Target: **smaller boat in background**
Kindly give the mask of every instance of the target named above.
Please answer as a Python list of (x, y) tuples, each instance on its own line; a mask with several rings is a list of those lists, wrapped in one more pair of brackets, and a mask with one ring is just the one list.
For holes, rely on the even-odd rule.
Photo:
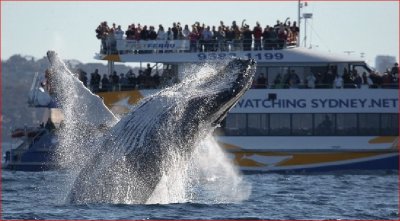
[(40, 171), (56, 169), (58, 168), (55, 158), (54, 159), (56, 148), (58, 144), (57, 128), (50, 114), (50, 116), (45, 124), (43, 123), (36, 127), (27, 127), (14, 129), (11, 133), (13, 140), (10, 149), (5, 152), (5, 158), (2, 167), (3, 169), (25, 171)]

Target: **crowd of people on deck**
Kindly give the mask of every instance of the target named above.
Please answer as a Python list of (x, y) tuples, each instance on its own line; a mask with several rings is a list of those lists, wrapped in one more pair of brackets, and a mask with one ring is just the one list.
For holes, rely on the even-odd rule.
[(292, 24), (288, 18), (283, 22), (277, 20), (276, 25), (266, 25), (264, 28), (258, 21), (252, 29), (243, 19), (241, 26), (234, 21), (230, 25), (226, 25), (221, 20), (218, 26), (212, 26), (196, 22), (191, 25), (183, 25), (179, 22), (173, 22), (172, 27), (165, 28), (160, 24), (157, 30), (154, 26), (150, 26), (132, 23), (126, 30), (122, 30), (121, 26), (114, 23), (109, 27), (107, 21), (102, 22), (96, 29), (96, 37), (102, 41), (102, 53), (108, 52), (115, 53), (117, 52), (115, 48), (117, 40), (123, 39), (140, 41), (155, 40), (188, 40), (190, 43), (190, 52), (203, 51), (218, 51), (241, 50), (249, 51), (252, 50), (263, 50), (278, 49), (296, 45), (299, 33), (299, 28), (294, 20)]
[(86, 87), (87, 87), (94, 93), (98, 92), (113, 91), (123, 91), (137, 89), (158, 89), (172, 84), (177, 83), (177, 79), (174, 79), (174, 76), (170, 74), (170, 70), (164, 70), (161, 74), (157, 71), (158, 70), (154, 71), (150, 64), (147, 64), (147, 68), (143, 70), (139, 70), (136, 75), (131, 68), (127, 73), (122, 73), (118, 74), (115, 70), (111, 75), (104, 74), (100, 74), (98, 69), (96, 69), (90, 74), (90, 78), (84, 70), (78, 68), (78, 77)]
[[(245, 50), (243, 51), (279, 49), (296, 44), (299, 37), (299, 28), (294, 20), (292, 24), (288, 17), (284, 22), (277, 20), (276, 25), (266, 25), (264, 28), (258, 21), (252, 29), (244, 20), (240, 25), (233, 21), (230, 25), (226, 25), (222, 20), (217, 27), (196, 22), (191, 25), (183, 25), (179, 22), (173, 22), (171, 27), (165, 28), (160, 24), (156, 30), (155, 26), (136, 23), (130, 24), (125, 31), (118, 25), (114, 23), (109, 27), (107, 21), (102, 22), (96, 29), (96, 37), (102, 41), (102, 53), (117, 53), (116, 48), (116, 40), (122, 39), (139, 41), (156, 40), (188, 40), (190, 43), (190, 52), (224, 51)], [(343, 73), (338, 73), (336, 65), (328, 67), (326, 72), (317, 72), (311, 73), (305, 76), (299, 77), (295, 70), (291, 70), (286, 73), (276, 75), (272, 82), (268, 80), (267, 74), (259, 73), (253, 83), (253, 88), (360, 88), (366, 86), (373, 88), (377, 88), (398, 87), (398, 62), (392, 68), (382, 73), (374, 72), (376, 71), (358, 73), (357, 69), (350, 70), (344, 69)], [(136, 88), (141, 89), (158, 88), (162, 87), (160, 82), (162, 77), (169, 74), (152, 73), (149, 67), (143, 71), (141, 69), (138, 74), (131, 72), (118, 74), (115, 72), (108, 77), (105, 73), (101, 76), (97, 70), (91, 74), (89, 82), (84, 71), (80, 75), (83, 82), (86, 82), (93, 91), (127, 90)]]
[(281, 74), (276, 75), (275, 79), (270, 83), (264, 73), (259, 73), (253, 84), (253, 88), (359, 88), (363, 87), (376, 88), (399, 88), (399, 70), (398, 63), (395, 63), (391, 69), (388, 69), (382, 74), (376, 71), (371, 71), (368, 75), (367, 72), (360, 73), (355, 69), (349, 71), (345, 68), (341, 76), (338, 72), (336, 66), (328, 66), (327, 71), (323, 73), (319, 72), (315, 73), (311, 73), (307, 75), (302, 79), (293, 69), (289, 71), (282, 76)]
[[(253, 83), (252, 89), (278, 88), (358, 88), (366, 87), (373, 88), (398, 88), (398, 74), (399, 70), (398, 63), (395, 63), (393, 67), (382, 74), (378, 72), (374, 71), (368, 74), (366, 72), (360, 73), (355, 69), (349, 71), (345, 68), (341, 76), (338, 72), (336, 66), (328, 66), (326, 72), (311, 73), (302, 77), (297, 74), (295, 70), (287, 71), (284, 75), (279, 74), (270, 82), (264, 73), (258, 73)], [(147, 64), (147, 68), (143, 70), (139, 70), (137, 75), (131, 69), (126, 73), (119, 74), (115, 71), (110, 75), (99, 73), (98, 69), (91, 73), (89, 79), (86, 72), (82, 70), (78, 70), (80, 80), (93, 92), (116, 91), (123, 91), (137, 89), (160, 89), (178, 82), (177, 76), (169, 70), (165, 70), (161, 73), (154, 71), (150, 64)]]
[[(252, 89), (279, 88), (360, 88), (364, 87), (373, 88), (399, 88), (399, 70), (398, 63), (395, 63), (393, 67), (387, 69), (383, 74), (376, 71), (358, 73), (357, 69), (353, 69), (349, 71), (345, 68), (343, 73), (339, 74), (336, 66), (334, 64), (327, 67), (325, 72), (311, 73), (300, 77), (294, 69), (290, 69), (284, 74), (277, 74), (273, 80), (268, 80), (267, 74), (261, 73), (257, 73), (252, 85)], [(122, 91), (138, 89), (161, 89), (175, 84), (179, 82), (177, 74), (170, 69), (164, 69), (160, 72), (149, 64), (147, 64), (147, 68), (139, 70), (137, 74), (131, 69), (125, 73), (118, 74), (115, 70), (111, 75), (104, 74), (100, 74), (97, 68), (89, 75), (83, 70), (78, 68), (77, 74), (82, 83), (94, 93), (110, 91)], [(42, 87), (51, 93), (53, 89), (49, 83), (51, 76), (49, 68), (45, 74), (45, 79), (41, 84)]]

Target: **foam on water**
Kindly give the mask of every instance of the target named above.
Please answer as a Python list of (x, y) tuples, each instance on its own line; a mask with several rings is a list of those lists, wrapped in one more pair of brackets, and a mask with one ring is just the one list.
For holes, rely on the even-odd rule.
[[(241, 202), (249, 197), (251, 190), (250, 184), (246, 182), (221, 149), (211, 135), (213, 129), (208, 122), (204, 122), (193, 143), (195, 145), (193, 154), (186, 156), (177, 151), (181, 148), (170, 145), (188, 145), (181, 142), (168, 142), (171, 137), (161, 137), (165, 142), (161, 145), (168, 150), (166, 160), (162, 162), (161, 179), (146, 204), (159, 204), (190, 202), (207, 203), (232, 203)], [(81, 122), (80, 116), (90, 115), (91, 110), (84, 98), (80, 93), (82, 85), (67, 69), (63, 68), (65, 64), (60, 61), (59, 67), (55, 66), (57, 75), (54, 79), (55, 85), (58, 89), (58, 99), (62, 105), (65, 117), (64, 126), (59, 134), (60, 140), (57, 156), (60, 165), (70, 171), (70, 182), (66, 183), (66, 189), (70, 189), (81, 171), (102, 146), (105, 141), (103, 132), (85, 126), (84, 122)], [(96, 192), (82, 193), (93, 199), (93, 195), (108, 195), (98, 201), (102, 203), (117, 203), (128, 204), (137, 203), (133, 197), (138, 192), (138, 185), (144, 185), (137, 182), (134, 176), (134, 168), (130, 168), (123, 157), (130, 149), (110, 151), (113, 155), (102, 159), (96, 167), (96, 173), (92, 175), (93, 180), (104, 177), (104, 172), (108, 175), (112, 174), (112, 180), (102, 185), (113, 185), (113, 188), (104, 187)], [(175, 119), (168, 121), (171, 125), (180, 120), (182, 114), (185, 110), (187, 101), (193, 96), (210, 93), (226, 86), (221, 77), (221, 82), (215, 81), (207, 81), (207, 87), (199, 87), (198, 82), (202, 82), (211, 76), (217, 74), (220, 65), (204, 65), (203, 67), (189, 68), (182, 83), (162, 92), (161, 95), (179, 104), (174, 112)], [(153, 122), (155, 118), (162, 116), (160, 110), (151, 110), (151, 118), (144, 120), (147, 124)], [(147, 132), (144, 126), (141, 136), (137, 142), (143, 144)], [(169, 102), (164, 103), (160, 102), (161, 107), (166, 108)], [(111, 119), (107, 124), (112, 126), (116, 123)], [(113, 149), (112, 141), (106, 148)], [(160, 128), (165, 132), (169, 128)], [(104, 194), (104, 190), (110, 191)]]

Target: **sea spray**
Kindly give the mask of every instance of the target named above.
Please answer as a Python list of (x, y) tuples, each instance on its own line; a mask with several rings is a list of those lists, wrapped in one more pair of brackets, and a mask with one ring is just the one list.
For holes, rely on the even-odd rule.
[[(193, 163), (191, 164), (192, 170), (192, 179), (197, 180), (196, 185), (204, 190), (201, 195), (203, 195), (202, 199), (196, 199), (204, 203), (238, 203), (249, 198), (251, 191), (251, 184), (247, 182), (238, 170), (237, 166), (234, 166), (232, 161), (221, 148), (211, 134), (206, 139), (202, 140), (201, 144), (195, 149), (195, 153), (193, 155)], [(195, 175), (198, 179), (194, 178)]]
[[(125, 204), (144, 203), (141, 196), (149, 183), (144, 182), (140, 177), (145, 176), (126, 155), (139, 146), (140, 151), (129, 157), (135, 157), (146, 152), (139, 152), (156, 146), (145, 146), (147, 136), (151, 135), (154, 142), (162, 152), (153, 161), (159, 168), (159, 177), (154, 179), (156, 187), (150, 191), (151, 195), (145, 202), (150, 203), (175, 203), (186, 202), (219, 203), (239, 202), (247, 198), (250, 193), (250, 187), (242, 178), (229, 161), (210, 135), (213, 129), (210, 125), (210, 120), (200, 123), (198, 131), (182, 130), (178, 125), (186, 120), (187, 106), (190, 101), (200, 95), (208, 97), (203, 104), (197, 107), (198, 114), (206, 114), (207, 105), (214, 105), (211, 95), (230, 87), (224, 81), (230, 82), (235, 80), (236, 76), (219, 73), (221, 66), (205, 65), (193, 74), (186, 74), (186, 78), (181, 83), (143, 100), (136, 111), (128, 119), (134, 124), (120, 124), (106, 132), (99, 131), (78, 120), (80, 115), (90, 114), (92, 111), (83, 98), (73, 90), (79, 90), (82, 85), (71, 82), (71, 75), (67, 73), (61, 68), (57, 71), (59, 76), (54, 85), (59, 88), (58, 98), (61, 102), (65, 117), (65, 123), (60, 135), (60, 147), (57, 155), (59, 159), (60, 164), (71, 171), (71, 180), (75, 179), (75, 182), (71, 191), (68, 197), (79, 197), (78, 203), (121, 203)], [(120, 137), (117, 132), (122, 130), (130, 132), (141, 131), (137, 134)], [(145, 102), (151, 101), (158, 106), (140, 106)], [(133, 143), (125, 149), (120, 147), (121, 143)], [(168, 118), (162, 124), (158, 126), (158, 121), (164, 118)], [(105, 122), (112, 126), (115, 122)]]
[(194, 152), (189, 160), (185, 161), (181, 159), (175, 159), (173, 165), (163, 177), (150, 198), (146, 203), (149, 204), (155, 204), (182, 203), (186, 202), (210, 204), (225, 203), (239, 203), (249, 198), (251, 191), (251, 184), (244, 179), (237, 167), (233, 165), (232, 161), (216, 142), (213, 136), (210, 133), (206, 138), (197, 143)]

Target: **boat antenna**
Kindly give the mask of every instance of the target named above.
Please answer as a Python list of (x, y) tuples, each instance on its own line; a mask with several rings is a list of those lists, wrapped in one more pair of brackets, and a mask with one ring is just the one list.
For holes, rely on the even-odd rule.
[(297, 27), (299, 27), (299, 32), (298, 34), (297, 45), (295, 46), (299, 47), (300, 45), (300, 30), (301, 32), (300, 28), (301, 27), (300, 25), (301, 19), (300, 15), (301, 11), (300, 13), (301, 7), (301, 0), (298, 0), (298, 16), (297, 23)]
[[(312, 13), (303, 13), (303, 15), (301, 15), (301, 9), (308, 6), (308, 4), (305, 0), (304, 4), (300, 1), (302, 0), (298, 0), (298, 19), (297, 23), (298, 23), (297, 27), (299, 28), (298, 38), (297, 41), (297, 45), (295, 46), (299, 47), (300, 45), (300, 39), (301, 27), (300, 22), (301, 24), (301, 19), (303, 19), (305, 20), (304, 41), (306, 41), (306, 25), (307, 19), (312, 18)], [(306, 47), (306, 42), (305, 45), (304, 43), (305, 47)]]

